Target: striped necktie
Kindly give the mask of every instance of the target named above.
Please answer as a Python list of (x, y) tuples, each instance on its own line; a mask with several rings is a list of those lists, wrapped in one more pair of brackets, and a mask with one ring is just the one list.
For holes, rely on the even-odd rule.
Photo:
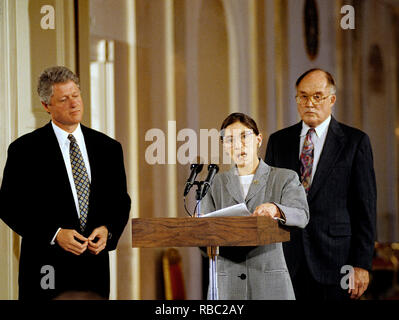
[(79, 211), (80, 228), (82, 232), (84, 231), (87, 223), (87, 217), (89, 205), (90, 183), (88, 175), (83, 158), (82, 154), (74, 136), (70, 133), (68, 137), (70, 141), (70, 159), (72, 170), (73, 177), (76, 189), (78, 199), (79, 207), (80, 213)]
[(314, 128), (312, 128), (308, 130), (308, 131), (304, 142), (302, 151), (300, 157), (301, 166), (300, 167), (301, 181), (305, 190), (307, 195), (311, 185), (311, 181), (312, 169), (314, 157), (314, 145), (311, 139), (312, 132), (316, 132)]

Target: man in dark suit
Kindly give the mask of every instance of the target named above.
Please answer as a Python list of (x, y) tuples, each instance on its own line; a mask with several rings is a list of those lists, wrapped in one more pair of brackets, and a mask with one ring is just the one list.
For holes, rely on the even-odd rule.
[[(368, 287), (375, 237), (376, 211), (376, 186), (371, 145), (368, 136), (361, 131), (338, 122), (331, 115), (336, 99), (336, 90), (333, 77), (327, 72), (319, 69), (312, 69), (303, 74), (296, 83), (297, 94), (296, 99), (298, 111), (302, 122), (272, 134), (269, 139), (266, 154), (266, 161), (268, 165), (292, 169), (297, 172), (307, 193), (310, 216), (310, 221), (305, 229), (291, 228), (291, 242), (284, 243), (284, 251), (297, 299), (315, 299), (336, 300), (360, 297)], [(350, 282), (346, 282), (347, 275), (352, 275)]]
[(114, 250), (128, 220), (131, 202), (127, 190), (122, 149), (119, 143), (103, 134), (88, 128), (80, 124), (83, 114), (83, 104), (80, 93), (79, 80), (70, 70), (64, 67), (53, 67), (45, 70), (39, 78), (38, 92), (44, 108), (51, 116), (51, 122), (40, 128), (15, 140), (9, 147), (0, 194), (0, 217), (5, 223), (22, 237), (19, 276), (19, 299), (50, 299), (69, 291), (91, 292), (105, 298), (109, 298), (109, 251)]

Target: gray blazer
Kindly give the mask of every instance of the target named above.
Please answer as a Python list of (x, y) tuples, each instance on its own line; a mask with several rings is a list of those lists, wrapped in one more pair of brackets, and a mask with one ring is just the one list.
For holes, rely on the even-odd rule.
[[(250, 212), (254, 212), (258, 205), (268, 202), (274, 202), (286, 216), (286, 225), (304, 228), (309, 220), (309, 211), (305, 192), (296, 173), (292, 170), (270, 167), (261, 160), (257, 169), (245, 200), (236, 167), (232, 167), (229, 171), (217, 174), (210, 189), (201, 204), (201, 213), (208, 213), (223, 208), (245, 202)], [(222, 250), (217, 263), (218, 277), (218, 285), (219, 299), (228, 300), (259, 299), (276, 300), (295, 299), (293, 288), (284, 257), (282, 243), (274, 243), (268, 245), (255, 247), (245, 253), (244, 258), (239, 261), (234, 261), (222, 255)], [(229, 248), (239, 252), (240, 248)]]

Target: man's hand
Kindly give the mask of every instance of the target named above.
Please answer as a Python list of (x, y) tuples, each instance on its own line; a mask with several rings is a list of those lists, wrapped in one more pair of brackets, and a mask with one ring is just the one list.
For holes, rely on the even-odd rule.
[(92, 234), (88, 237), (88, 248), (90, 252), (96, 255), (100, 253), (106, 246), (108, 237), (108, 230), (104, 225), (93, 230)]
[(361, 297), (366, 290), (369, 284), (369, 272), (366, 270), (362, 268), (356, 267), (354, 267), (354, 280), (352, 283), (354, 284), (354, 288), (349, 288), (349, 292), (351, 300), (352, 299), (357, 299)]
[[(69, 229), (60, 229), (60, 230), (57, 235), (55, 240), (61, 248), (76, 255), (80, 255), (87, 249), (88, 245), (88, 239), (84, 237), (75, 230)], [(82, 243), (78, 242), (81, 241)]]
[(271, 203), (265, 203), (258, 206), (253, 213), (252, 216), (267, 216), (272, 218), (277, 217), (277, 218), (281, 218), (280, 210), (279, 209), (275, 204)]

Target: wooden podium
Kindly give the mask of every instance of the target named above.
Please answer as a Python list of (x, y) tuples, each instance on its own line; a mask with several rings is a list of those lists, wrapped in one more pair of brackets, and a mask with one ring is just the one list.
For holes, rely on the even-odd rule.
[(211, 218), (198, 218), (194, 217), (180, 218), (138, 218), (132, 219), (132, 246), (142, 248), (167, 247), (199, 247), (222, 246), (258, 246), (272, 243), (290, 241), (289, 231), (278, 225), (278, 222), (266, 217), (257, 216), (259, 217), (233, 217)]
[(132, 219), (132, 247), (143, 248), (168, 247), (208, 247), (208, 255), (210, 259), (210, 270), (211, 296), (218, 300), (217, 287), (217, 258), (219, 246), (257, 246), (266, 245), (272, 243), (289, 241), (290, 237), (289, 231), (270, 218), (258, 216), (259, 217), (232, 217), (204, 218), (193, 217), (181, 218), (150, 218), (144, 219), (138, 218)]

